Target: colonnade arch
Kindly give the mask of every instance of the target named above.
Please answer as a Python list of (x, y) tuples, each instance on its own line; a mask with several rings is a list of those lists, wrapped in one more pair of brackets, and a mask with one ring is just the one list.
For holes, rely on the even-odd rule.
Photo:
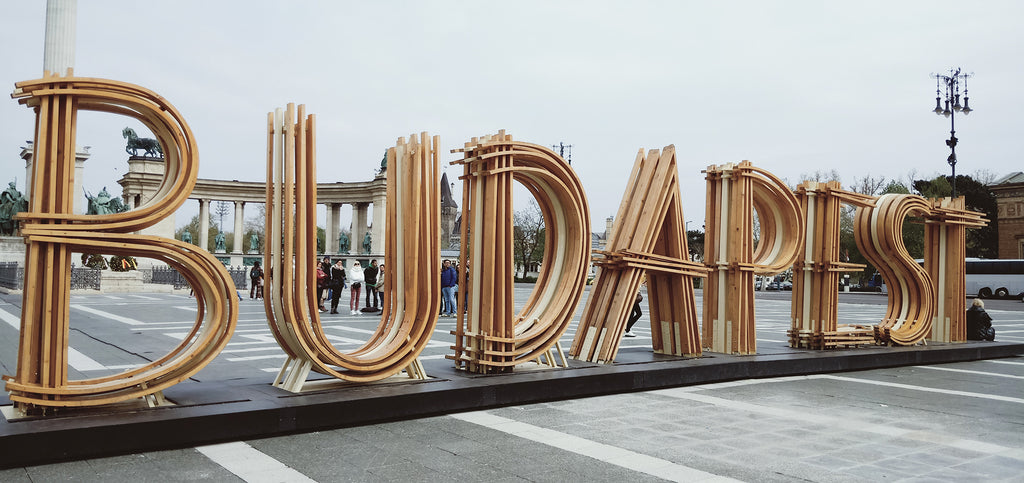
[[(352, 255), (363, 254), (362, 242), (368, 231), (372, 241), (371, 256), (381, 256), (384, 237), (384, 216), (386, 212), (386, 181), (383, 174), (378, 174), (372, 181), (317, 183), (318, 203), (326, 206), (327, 212), (325, 227), (328, 239), (324, 241), (325, 255), (339, 254), (338, 239), (342, 230), (340, 219), (342, 205), (352, 205), (352, 229), (350, 239)], [(189, 199), (199, 202), (200, 231), (196, 245), (204, 248), (208, 246), (208, 230), (211, 203), (218, 201), (228, 201), (234, 204), (234, 235), (233, 256), (247, 253), (247, 244), (243, 237), (246, 205), (251, 203), (264, 204), (266, 200), (265, 182), (198, 179)], [(129, 170), (118, 182), (122, 187), (122, 196), (129, 208), (134, 208), (152, 197), (159, 187), (164, 168), (162, 160), (142, 157), (132, 157), (128, 160)], [(155, 233), (172, 239), (177, 226), (173, 216), (161, 224), (150, 228)]]

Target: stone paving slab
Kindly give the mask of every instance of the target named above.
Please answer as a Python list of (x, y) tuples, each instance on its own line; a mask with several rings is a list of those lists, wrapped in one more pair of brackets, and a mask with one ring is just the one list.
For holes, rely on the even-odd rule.
[[(778, 340), (788, 325), (768, 316), (758, 323), (761, 353), (750, 356), (709, 355), (695, 360), (654, 355), (649, 349), (649, 328), (620, 352), (621, 360), (612, 366), (573, 361), (569, 369), (521, 372), (493, 377), (480, 377), (455, 370), (450, 362), (434, 355), (447, 353), (445, 341), (425, 350), (425, 364), (430, 381), (353, 386), (294, 395), (269, 386), (274, 358), (234, 360), (247, 353), (225, 353), (194, 379), (166, 390), (165, 396), (179, 405), (157, 409), (105, 408), (66, 412), (69, 417), (43, 418), (0, 423), (0, 467), (21, 466), (43, 462), (179, 448), (217, 442), (355, 426), (480, 409), (753, 378), (777, 377), (999, 358), (1024, 353), (1023, 342), (944, 344), (899, 348), (863, 348), (822, 352), (790, 349)], [(98, 347), (94, 352), (88, 342), (79, 347), (102, 364), (119, 364), (132, 359), (124, 354), (154, 352), (171, 339), (190, 302), (180, 297), (164, 300), (158, 310), (143, 300), (107, 297), (105, 310), (131, 314), (146, 310), (145, 325), (129, 325), (126, 332), (143, 336), (122, 345), (131, 349), (106, 354), (110, 347)], [(707, 459), (709, 447), (724, 455), (740, 450), (735, 442), (715, 443), (715, 433), (683, 425), (654, 438), (678, 444), (693, 443), (693, 457)], [(252, 342), (261, 347), (267, 346), (265, 323), (258, 320), (262, 305), (244, 303), (242, 318), (247, 326), (231, 340)], [(103, 334), (121, 345), (126, 328), (114, 326), (101, 318), (80, 323), (83, 334)], [(604, 421), (601, 430), (611, 439), (632, 425), (653, 423), (661, 418)], [(337, 323), (344, 334), (373, 325), (373, 321), (341, 316)], [(561, 421), (568, 428), (589, 428), (588, 419), (567, 417)], [(382, 479), (399, 478), (413, 467), (380, 470)], [(786, 302), (765, 303), (759, 300), (757, 306), (782, 315)], [(846, 309), (862, 314), (881, 310), (885, 307), (855, 305)], [(742, 428), (747, 421), (724, 416), (721, 426)], [(72, 305), (100, 310), (95, 301), (83, 296)], [(847, 454), (842, 456), (853, 467), (867, 463)], [(648, 450), (648, 440), (640, 439), (638, 448)], [(550, 418), (537, 424), (542, 427), (557, 422)], [(0, 361), (11, 361), (10, 354), (0, 353)], [(458, 446), (460, 438), (445, 443)], [(274, 355), (271, 347), (262, 355)]]

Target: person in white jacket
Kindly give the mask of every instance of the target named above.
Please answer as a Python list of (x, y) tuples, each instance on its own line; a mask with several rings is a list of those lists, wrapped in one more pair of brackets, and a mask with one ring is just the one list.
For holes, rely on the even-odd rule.
[(365, 280), (363, 269), (358, 261), (355, 261), (353, 265), (349, 270), (349, 280), (351, 289), (350, 306), (351, 315), (356, 315), (360, 313), (358, 309), (360, 301), (361, 287)]

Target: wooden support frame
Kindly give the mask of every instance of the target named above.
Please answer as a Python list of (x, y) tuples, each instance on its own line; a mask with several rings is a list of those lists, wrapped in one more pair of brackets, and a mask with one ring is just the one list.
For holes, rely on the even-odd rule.
[[(804, 218), (795, 196), (783, 182), (769, 172), (756, 168), (747, 161), (736, 164), (710, 166), (705, 170), (707, 182), (707, 198), (705, 242), (705, 263), (709, 271), (703, 299), (702, 348), (709, 351), (733, 354), (756, 354), (756, 341), (754, 321), (754, 274), (777, 274), (788, 268), (797, 259), (804, 242)], [(753, 245), (753, 212), (757, 207), (762, 232), (756, 252)]]
[(950, 342), (962, 342), (967, 340), (965, 305), (965, 279), (966, 229), (985, 226), (988, 222), (980, 213), (966, 210), (964, 197), (952, 198), (930, 199), (931, 210), (925, 221), (925, 269), (929, 275), (935, 295), (934, 315), (930, 333), (927, 337), (933, 341)]
[(609, 236), (603, 258), (595, 262), (600, 268), (586, 305), (570, 351), (571, 358), (610, 364), (615, 360), (630, 312), (643, 277), (647, 275), (653, 350), (658, 353), (693, 357), (701, 354), (693, 278), (706, 276), (706, 270), (702, 264), (689, 261), (684, 219), (681, 204), (675, 148), (670, 145), (661, 150), (652, 150), (645, 156), (642, 148), (638, 153), (618, 211), (614, 228)]
[(439, 139), (423, 133), (398, 140), (396, 146), (387, 150), (387, 179), (388, 199), (386, 219), (385, 282), (380, 326), (365, 344), (351, 352), (341, 352), (333, 346), (324, 331), (317, 307), (315, 278), (316, 234), (315, 116), (305, 114), (305, 106), (289, 105), (268, 115), (267, 206), (268, 210), (265, 264), (264, 304), (272, 333), (289, 357), (275, 380), (275, 385), (291, 391), (301, 391), (310, 370), (353, 382), (367, 382), (381, 380), (406, 370), (410, 377), (425, 378), (425, 372), (417, 359), (429, 340), (436, 325), (440, 303), (440, 288), (434, 265), (439, 256), (440, 201), (437, 150)]
[[(207, 252), (180, 241), (153, 236), (130, 234), (154, 224), (173, 213), (188, 197), (195, 184), (199, 164), (193, 135), (179, 112), (158, 94), (133, 84), (102, 79), (53, 76), (17, 84), (13, 97), (36, 111), (35, 158), (31, 180), (33, 193), (28, 212), (17, 215), (26, 244), (26, 289), (23, 301), (17, 374), (5, 377), (7, 390), (18, 411), (26, 413), (37, 407), (73, 407), (109, 404), (130, 399), (145, 398), (149, 404), (162, 403), (161, 391), (195, 374), (223, 349), (236, 326), (238, 310), (232, 282), (223, 265)], [(167, 354), (143, 366), (114, 375), (80, 380), (68, 380), (67, 360), (69, 327), (70, 255), (73, 251), (153, 258), (168, 263), (182, 273), (194, 289), (199, 310), (193, 327), (183, 340)], [(108, 215), (72, 215), (76, 121), (78, 110), (96, 110), (138, 119), (156, 135), (165, 153), (165, 173), (157, 195), (132, 211)]]
[[(456, 342), (451, 356), (457, 367), (479, 373), (509, 372), (517, 365), (546, 354), (568, 328), (585, 286), (590, 257), (590, 235), (589, 210), (582, 186), (569, 164), (551, 150), (537, 145), (515, 141), (502, 130), (495, 135), (474, 138), (461, 149), (464, 158), (453, 163), (463, 165), (464, 197), (459, 279), (460, 295), (457, 310)], [(545, 220), (545, 261), (538, 276), (537, 287), (518, 314), (513, 314), (512, 181), (522, 183), (537, 201)]]
[(840, 273), (847, 271), (855, 271), (863, 269), (865, 265), (842, 262), (840, 258), (840, 209), (843, 202), (864, 206), (872, 206), (874, 197), (863, 195), (842, 190), (839, 182), (832, 181), (826, 183), (806, 181), (795, 190), (805, 221), (805, 240), (802, 259), (798, 259), (793, 266), (793, 292), (791, 308), (791, 328), (788, 332), (790, 346), (796, 348), (824, 349), (843, 345), (874, 344), (873, 328), (866, 326), (839, 326), (838, 321), (838, 296), (837, 289)]

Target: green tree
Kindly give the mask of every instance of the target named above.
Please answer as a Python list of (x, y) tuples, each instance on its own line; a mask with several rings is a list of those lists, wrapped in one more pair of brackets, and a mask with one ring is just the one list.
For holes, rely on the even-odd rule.
[(704, 261), (704, 248), (705, 232), (701, 230), (687, 230), (687, 246), (691, 262), (692, 261)]
[[(910, 256), (916, 259), (923, 258), (924, 250), (924, 222), (923, 218), (916, 216), (909, 216), (904, 220), (903, 227), (903, 242)], [(910, 189), (902, 183), (893, 179), (883, 191), (883, 194), (911, 194)]]
[[(964, 197), (966, 209), (983, 213), (990, 222), (987, 226), (977, 229), (968, 229), (966, 236), (966, 253), (967, 257), (992, 258), (998, 258), (998, 228), (995, 222), (998, 214), (998, 208), (995, 196), (987, 185), (974, 179), (970, 176), (958, 175), (956, 179), (957, 189), (957, 194)], [(940, 176), (930, 180), (915, 180), (914, 185), (915, 190), (923, 196), (929, 198), (949, 197), (952, 192), (950, 177)]]
[(265, 234), (266, 224), (266, 205), (262, 203), (258, 203), (254, 205), (256, 213), (244, 221), (243, 248), (245, 252), (249, 252), (249, 240), (253, 234), (257, 235), (259, 242), (259, 246), (262, 251), (266, 244)]

